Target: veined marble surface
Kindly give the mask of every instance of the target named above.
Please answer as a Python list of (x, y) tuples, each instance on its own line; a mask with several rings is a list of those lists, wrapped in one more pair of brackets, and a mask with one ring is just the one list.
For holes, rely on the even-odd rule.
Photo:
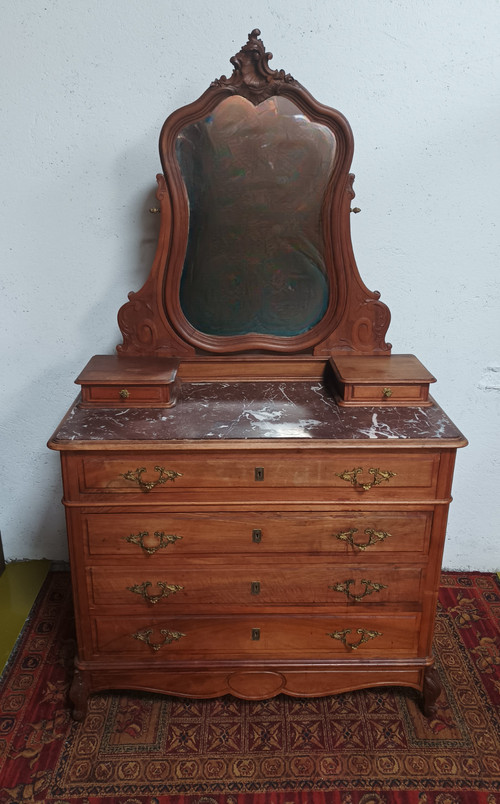
[(177, 403), (173, 408), (153, 409), (81, 409), (75, 404), (52, 438), (54, 447), (76, 442), (141, 441), (260, 439), (371, 440), (465, 440), (460, 432), (437, 404), (426, 408), (415, 407), (375, 406), (355, 408), (339, 407), (330, 391), (319, 382), (288, 382), (186, 383), (181, 386)]

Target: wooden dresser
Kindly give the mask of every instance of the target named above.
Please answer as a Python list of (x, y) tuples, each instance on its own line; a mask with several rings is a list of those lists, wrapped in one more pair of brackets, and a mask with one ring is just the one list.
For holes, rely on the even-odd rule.
[[(149, 279), (118, 314), (124, 338), (116, 356), (97, 356), (78, 379), (83, 392), (48, 443), (61, 454), (78, 643), (75, 677), (71, 692), (76, 719), (84, 718), (88, 694), (102, 689), (136, 689), (199, 698), (230, 694), (249, 699), (269, 698), (281, 692), (296, 696), (326, 695), (370, 686), (399, 685), (422, 690), (424, 711), (430, 715), (440, 690), (432, 656), (433, 627), (456, 448), (467, 442), (427, 392), (432, 377), (422, 368), (414, 372), (414, 358), (392, 356), (384, 338), (389, 321), (388, 309), (362, 284), (352, 254), (349, 231), (352, 137), (342, 115), (319, 104), (284, 71), (272, 71), (257, 30), (233, 60), (233, 76), (217, 80), (198, 101), (170, 116), (159, 141), (164, 173), (158, 177), (161, 224), (157, 254)], [(260, 232), (257, 245), (234, 236), (230, 212), (219, 217), (222, 256), (209, 254), (216, 236), (202, 233), (207, 250), (197, 248), (195, 230), (211, 202), (196, 197), (185, 156), (208, 137), (201, 127), (220, 113), (230, 124), (279, 96), (293, 102), (300, 128), (298, 154), (307, 140), (316, 153), (330, 136), (334, 145), (325, 182), (311, 223), (303, 220), (304, 185), (291, 232), (278, 231), (276, 214), (268, 213), (281, 250), (278, 256)], [(318, 281), (312, 278), (311, 258), (304, 268), (305, 234), (323, 244)], [(242, 175), (224, 162), (237, 146), (210, 130), (212, 143), (228, 176)], [(240, 194), (245, 200), (240, 219), (247, 224), (262, 177)], [(245, 309), (256, 301), (252, 282), (241, 290), (250, 272), (263, 278), (258, 313)], [(272, 143), (279, 157), (285, 145), (273, 129)], [(288, 117), (290, 109), (282, 105), (272, 110)], [(262, 225), (262, 205), (259, 201), (257, 224)], [(240, 105), (223, 106), (228, 97)], [(284, 264), (293, 266), (283, 280)], [(287, 182), (295, 176), (293, 160)]]

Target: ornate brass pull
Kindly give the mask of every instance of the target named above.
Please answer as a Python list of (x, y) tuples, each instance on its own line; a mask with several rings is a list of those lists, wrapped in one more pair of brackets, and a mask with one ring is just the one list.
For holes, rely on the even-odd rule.
[(357, 642), (349, 643), (347, 641), (347, 636), (352, 633), (351, 629), (347, 629), (340, 631), (336, 631), (326, 634), (334, 639), (341, 641), (348, 650), (356, 650), (360, 645), (368, 641), (384, 634), (375, 630), (370, 630), (359, 628), (355, 632), (361, 635), (359, 640)]
[(122, 538), (127, 542), (139, 545), (144, 551), (150, 555), (154, 554), (158, 550), (176, 542), (178, 540), (184, 538), (175, 534), (166, 534), (163, 532), (155, 531), (153, 536), (159, 540), (157, 545), (151, 547), (144, 545), (144, 538), (149, 536), (149, 532), (145, 531), (146, 532), (141, 532), (136, 535), (132, 534), (130, 536)]
[(168, 598), (172, 594), (174, 594), (179, 591), (183, 590), (183, 586), (172, 584), (168, 584), (165, 582), (157, 581), (157, 586), (161, 589), (161, 593), (156, 595), (152, 595), (147, 591), (150, 586), (152, 586), (152, 582), (146, 581), (141, 584), (126, 588), (131, 592), (139, 594), (148, 602), (152, 604), (155, 604), (164, 598)]
[(392, 395), (392, 389), (389, 387), (384, 387), (382, 391), (383, 397), (386, 398), (390, 398)]
[(391, 536), (390, 532), (376, 531), (372, 529), (365, 529), (364, 533), (370, 537), (366, 543), (358, 543), (354, 541), (353, 536), (359, 531), (356, 529), (351, 529), (347, 531), (335, 534), (335, 538), (348, 543), (354, 548), (364, 551), (368, 547), (381, 541), (382, 541)]
[(150, 492), (152, 489), (169, 481), (175, 481), (175, 479), (182, 476), (182, 473), (172, 470), (167, 470), (163, 467), (155, 466), (154, 470), (160, 474), (159, 478), (155, 481), (143, 481), (141, 475), (147, 470), (144, 468), (138, 468), (134, 472), (130, 470), (127, 472), (120, 475), (129, 481), (136, 482), (142, 491), (146, 492)]
[(130, 397), (130, 392), (126, 389), (121, 389), (119, 393), (119, 395), (122, 399), (126, 399)]
[(393, 477), (397, 474), (388, 470), (381, 470), (378, 468), (369, 468), (367, 472), (373, 476), (372, 482), (368, 483), (360, 483), (356, 477), (364, 470), (361, 468), (356, 468), (350, 471), (346, 470), (341, 473), (335, 473), (339, 478), (349, 483), (355, 487), (359, 487), (366, 491), (375, 486), (379, 485), (384, 481), (388, 482)]
[(355, 583), (355, 580), (351, 579), (342, 582), (336, 583), (328, 587), (330, 589), (334, 591), (345, 593), (347, 598), (357, 601), (361, 601), (365, 597), (375, 592), (379, 592), (384, 589), (388, 586), (380, 583), (374, 583), (369, 580), (362, 579), (360, 583), (365, 586), (364, 592), (360, 594), (354, 594), (350, 591), (350, 587)]
[(160, 633), (165, 639), (161, 642), (155, 643), (151, 641), (151, 636), (153, 632), (152, 628), (137, 632), (131, 636), (135, 639), (142, 641), (149, 645), (155, 652), (164, 646), (168, 645), (186, 635), (187, 634), (166, 629), (160, 629)]

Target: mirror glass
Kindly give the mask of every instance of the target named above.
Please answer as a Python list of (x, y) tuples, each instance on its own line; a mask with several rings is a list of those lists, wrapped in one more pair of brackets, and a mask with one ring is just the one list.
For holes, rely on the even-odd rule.
[(181, 308), (190, 324), (206, 335), (225, 336), (257, 334), (291, 337), (307, 332), (319, 322), (325, 313), (334, 288), (330, 288), (325, 268), (321, 216), (324, 196), (335, 160), (335, 138), (329, 128), (310, 121), (298, 107), (285, 97), (273, 97), (256, 106), (239, 95), (223, 100), (208, 117), (184, 128), (177, 137), (176, 152), (189, 201), (189, 235), (180, 286)]

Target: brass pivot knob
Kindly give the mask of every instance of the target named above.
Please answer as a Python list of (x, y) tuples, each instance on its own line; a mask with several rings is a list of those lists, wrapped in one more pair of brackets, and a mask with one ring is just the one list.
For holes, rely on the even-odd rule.
[(162, 211), (161, 210), (160, 208), (152, 207), (154, 208), (150, 208), (149, 211), (152, 214), (158, 214)]
[(353, 207), (355, 208), (351, 208), (350, 211), (352, 213), (357, 214), (361, 212), (361, 209), (358, 207)]

